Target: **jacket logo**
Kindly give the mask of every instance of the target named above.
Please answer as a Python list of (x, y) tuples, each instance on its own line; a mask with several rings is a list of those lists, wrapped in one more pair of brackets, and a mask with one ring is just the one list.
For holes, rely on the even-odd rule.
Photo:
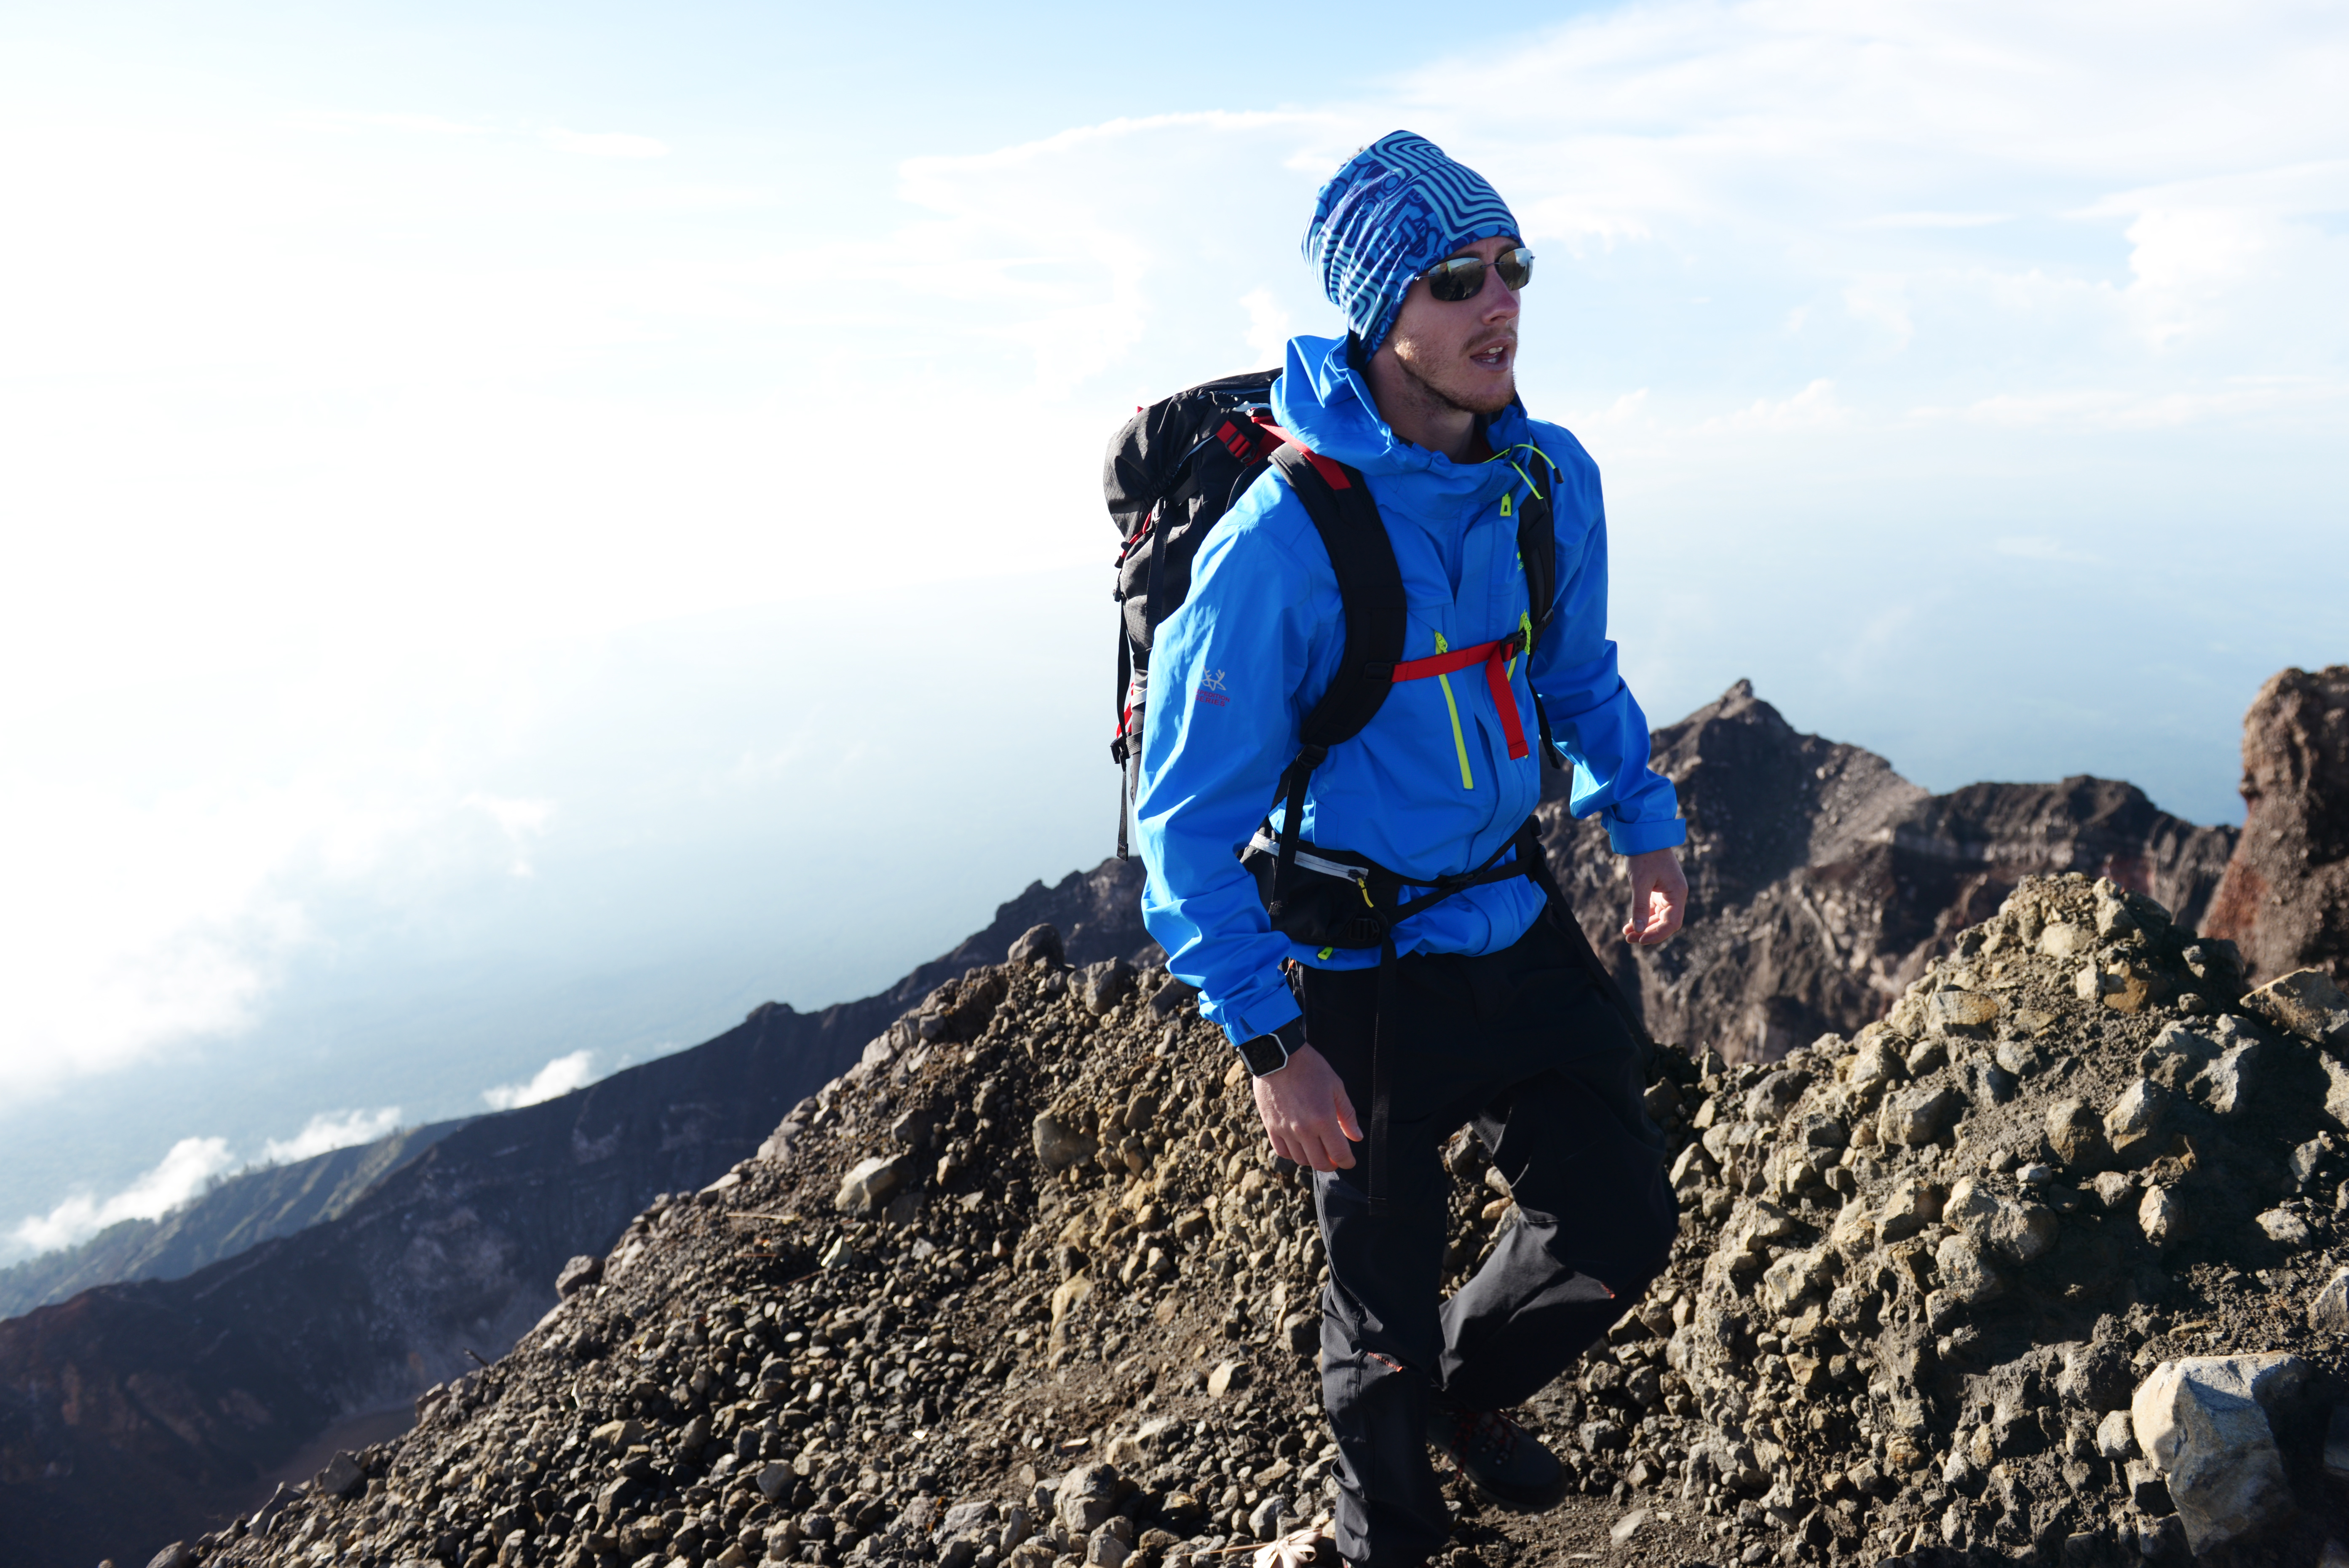
[(1206, 673), (1195, 696), (1198, 703), (1214, 706), (1227, 705), (1228, 699), (1224, 671), (1217, 670)]

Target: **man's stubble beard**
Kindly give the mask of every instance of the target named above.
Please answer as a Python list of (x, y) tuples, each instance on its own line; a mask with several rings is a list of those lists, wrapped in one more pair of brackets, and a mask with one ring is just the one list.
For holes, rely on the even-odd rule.
[(1514, 362), (1506, 385), (1495, 393), (1486, 395), (1489, 400), (1446, 389), (1418, 370), (1413, 363), (1400, 351), (1402, 346), (1399, 343), (1395, 361), (1413, 383), (1432, 401), (1450, 410), (1475, 415), (1489, 416), (1504, 410), (1515, 400)]

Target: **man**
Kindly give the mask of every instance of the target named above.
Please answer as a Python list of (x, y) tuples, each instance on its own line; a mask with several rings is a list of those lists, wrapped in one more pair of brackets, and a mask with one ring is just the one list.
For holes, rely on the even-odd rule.
[[(1136, 811), (1147, 925), (1248, 1063), (1271, 1148), (1312, 1170), (1330, 1270), (1322, 1339), (1323, 1393), (1341, 1456), (1336, 1545), (1350, 1568), (1416, 1568), (1444, 1542), (1450, 1520), (1427, 1453), (1432, 1444), (1495, 1501), (1531, 1512), (1557, 1506), (1566, 1489), (1557, 1460), (1503, 1413), (1544, 1387), (1626, 1309), (1665, 1262), (1677, 1223), (1654, 1129), (1642, 1112), (1639, 1049), (1588, 958), (1513, 848), (1539, 795), (1544, 758), (1524, 744), (1521, 716), (1535, 701), (1575, 771), (1572, 810), (1602, 815), (1630, 877), (1630, 942), (1655, 946), (1678, 930), (1687, 891), (1672, 847), (1684, 841), (1671, 784), (1646, 769), (1650, 733), (1607, 641), (1605, 532), (1596, 466), (1566, 430), (1529, 420), (1516, 397), (1516, 324), (1532, 263), (1508, 209), (1487, 182), (1422, 138), (1400, 130), (1366, 147), (1324, 186), (1304, 244), (1351, 329), (1346, 339), (1293, 338), (1273, 394), (1275, 422), (1316, 454), (1366, 475), (1409, 600), (1404, 660), (1491, 644), (1537, 624), (1516, 533), (1529, 501), (1553, 509), (1555, 609), (1528, 656), (1395, 682), (1372, 721), (1312, 771), (1299, 828), (1304, 851), (1328, 867), (1338, 852), (1386, 869), (1433, 901), (1392, 927), (1393, 952), (1295, 940), (1272, 927), (1256, 877), (1234, 852), (1285, 825), (1264, 814), (1299, 745), (1299, 724), (1340, 667), (1346, 638), (1335, 569), (1302, 502), (1268, 472), (1223, 517), (1197, 556), (1186, 600), (1158, 629)], [(1472, 1122), (1509, 1184), (1519, 1213), (1475, 1278), (1442, 1303), (1447, 1185), (1439, 1144)], [(1366, 1142), (1361, 1110), (1382, 1086), (1386, 1131)]]

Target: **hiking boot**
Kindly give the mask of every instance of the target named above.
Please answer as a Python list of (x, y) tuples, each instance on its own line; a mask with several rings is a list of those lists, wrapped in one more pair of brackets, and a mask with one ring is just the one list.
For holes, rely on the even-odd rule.
[(1452, 1460), (1463, 1475), (1487, 1500), (1512, 1511), (1538, 1514), (1557, 1507), (1569, 1488), (1565, 1469), (1548, 1449), (1508, 1417), (1497, 1411), (1473, 1411), (1440, 1395), (1431, 1395), (1427, 1438), (1429, 1444)]

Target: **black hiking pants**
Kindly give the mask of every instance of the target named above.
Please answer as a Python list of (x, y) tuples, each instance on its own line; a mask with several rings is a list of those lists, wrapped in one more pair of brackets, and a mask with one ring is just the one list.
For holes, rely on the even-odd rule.
[[(1640, 1050), (1563, 936), (1544, 919), (1513, 947), (1487, 956), (1413, 955), (1399, 958), (1382, 1044), (1392, 1088), (1384, 1213), (1372, 1213), (1368, 1192), (1368, 1145), (1357, 1145), (1354, 1168), (1316, 1176), (1316, 1198), (1331, 1279), (1323, 1300), (1322, 1390), (1340, 1454), (1335, 1532), (1340, 1552), (1353, 1568), (1416, 1568), (1446, 1542), (1451, 1523), (1425, 1443), (1432, 1390), (1475, 1410), (1508, 1409), (1532, 1398), (1605, 1332), (1666, 1263), (1678, 1217), (1663, 1170), (1663, 1141), (1644, 1113)], [(1451, 1179), (1441, 1165), (1442, 1141), (1471, 1122), (1507, 1179), (1521, 1213), (1476, 1274), (1447, 1302), (1440, 1302)], [(1306, 1038), (1337, 1070), (1359, 1115), (1370, 1118), (1377, 972), (1304, 971)]]

